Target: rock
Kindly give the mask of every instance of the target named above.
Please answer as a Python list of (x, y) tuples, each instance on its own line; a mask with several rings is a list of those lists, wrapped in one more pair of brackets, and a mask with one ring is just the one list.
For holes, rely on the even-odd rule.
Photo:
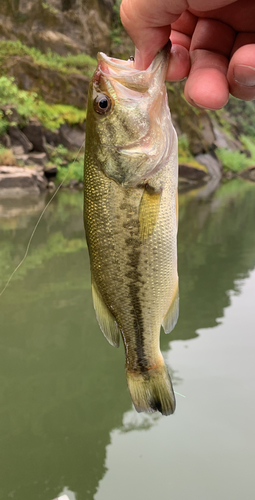
[(32, 144), (35, 151), (42, 152), (46, 152), (45, 145), (46, 140), (44, 135), (43, 128), (40, 122), (36, 120), (30, 120), (28, 124), (24, 126), (22, 130), (25, 135)]
[(208, 154), (200, 154), (195, 157), (196, 161), (206, 167), (210, 176), (213, 178), (221, 179), (222, 175), (222, 170), (221, 165), (218, 159), (217, 159), (213, 156), (212, 155), (207, 153)]
[(211, 120), (208, 114), (204, 111), (199, 114), (200, 130), (207, 148), (209, 148), (215, 141), (215, 136), (214, 131)]
[(15, 154), (15, 157), (17, 161), (24, 165), (28, 164), (27, 163), (27, 162), (29, 155), (27, 154)]
[(54, 165), (50, 166), (47, 167), (47, 165), (44, 169), (44, 174), (47, 179), (51, 178), (56, 177), (58, 170), (56, 166)]
[(41, 153), (35, 153), (33, 152), (28, 154), (27, 163), (31, 165), (37, 165), (44, 166), (48, 159), (47, 156), (47, 154), (43, 152)]
[(243, 149), (242, 152), (247, 158), (251, 158), (252, 156), (251, 151), (248, 149)]
[(85, 140), (85, 135), (83, 131), (78, 127), (70, 127), (69, 125), (65, 124), (60, 127), (60, 136), (61, 142), (65, 147), (69, 149), (74, 150), (81, 148), (83, 146), (84, 148)]
[(11, 149), (11, 140), (9, 135), (8, 134), (4, 134), (4, 135), (0, 137), (0, 142), (5, 148), (10, 149)]
[(11, 148), (14, 155), (19, 157), (20, 156), (24, 156), (25, 152), (24, 148), (22, 147), (24, 146), (18, 145), (16, 146), (12, 146), (12, 148)]
[(55, 191), (56, 190), (56, 186), (55, 186), (54, 182), (50, 181), (48, 184), (48, 187), (49, 191)]
[(242, 145), (240, 141), (236, 139), (232, 138), (221, 129), (217, 126), (214, 125), (213, 130), (215, 135), (215, 139), (214, 143), (216, 147), (229, 149), (236, 150), (242, 150)]
[(46, 140), (47, 143), (46, 147), (48, 147), (48, 145), (52, 146), (53, 148), (58, 146), (61, 142), (59, 131), (60, 130), (56, 130), (55, 132), (45, 129), (44, 128), (44, 133)]
[(74, 73), (66, 73), (37, 64), (28, 56), (15, 56), (6, 61), (6, 70), (9, 76), (14, 77), (19, 88), (35, 92), (41, 96), (48, 104), (59, 103), (72, 105), (81, 109), (86, 109), (88, 88), (90, 79), (86, 76)]
[(206, 168), (202, 165), (197, 164), (199, 163), (194, 162), (194, 164), (190, 163), (183, 163), (179, 164), (179, 176), (188, 180), (195, 181), (202, 181), (207, 179), (208, 177), (208, 172)]
[(8, 130), (11, 142), (11, 145), (12, 149), (18, 146), (22, 146), (23, 150), (23, 152), (17, 152), (16, 150), (16, 154), (22, 154), (27, 153), (33, 149), (33, 145), (32, 144), (27, 138), (23, 132), (18, 128), (10, 125)]
[(38, 193), (46, 188), (47, 184), (46, 180), (41, 173), (27, 168), (11, 167), (2, 166), (0, 169), (0, 197), (6, 194), (4, 191), (11, 189), (11, 190), (15, 190), (19, 189), (24, 190), (24, 193)]
[(62, 55), (66, 55), (69, 53), (79, 53), (83, 52), (95, 56), (97, 51), (101, 51), (109, 53), (111, 42), (110, 32), (113, 13), (113, 0), (48, 0), (44, 2), (40, 0), (6, 0), (0, 3), (0, 36), (2, 40), (19, 40), (30, 46), (34, 46), (42, 50), (46, 51), (50, 49), (57, 52)]
[(177, 82), (173, 85), (171, 84), (167, 84), (170, 109), (173, 116), (175, 124), (179, 133), (178, 135), (186, 134), (189, 141), (189, 148), (192, 154), (195, 155), (206, 152), (212, 148), (215, 139), (211, 120), (208, 114), (204, 111), (199, 111), (192, 106), (188, 104), (183, 95), (183, 82)]
[(59, 54), (64, 56), (68, 52), (74, 54), (78, 54), (80, 50), (79, 45), (73, 41), (71, 37), (65, 35), (65, 34), (55, 31), (49, 30), (45, 30), (34, 33), (33, 39), (35, 46), (39, 48), (42, 52), (46, 52), (50, 46), (52, 51), (56, 52)]
[(244, 178), (251, 181), (255, 182), (255, 166), (250, 166), (249, 168), (241, 172), (239, 175)]
[(22, 121), (21, 117), (14, 106), (10, 105), (5, 105), (0, 107), (3, 112), (6, 119), (7, 117), (8, 122), (11, 124), (15, 124), (15, 126), (19, 125)]

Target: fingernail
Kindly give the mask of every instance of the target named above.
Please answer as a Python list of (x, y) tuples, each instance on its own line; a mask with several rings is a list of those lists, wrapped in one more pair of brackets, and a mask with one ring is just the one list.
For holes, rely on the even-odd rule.
[(236, 65), (234, 68), (234, 80), (239, 84), (244, 86), (251, 87), (255, 86), (255, 68), (251, 66), (243, 65)]

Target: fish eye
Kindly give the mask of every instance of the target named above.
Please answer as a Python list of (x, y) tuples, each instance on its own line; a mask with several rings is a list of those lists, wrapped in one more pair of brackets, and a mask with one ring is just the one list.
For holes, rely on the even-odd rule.
[(108, 95), (104, 94), (100, 94), (95, 98), (94, 103), (94, 108), (97, 113), (101, 114), (105, 114), (110, 111), (110, 110), (112, 107), (112, 103), (111, 99)]

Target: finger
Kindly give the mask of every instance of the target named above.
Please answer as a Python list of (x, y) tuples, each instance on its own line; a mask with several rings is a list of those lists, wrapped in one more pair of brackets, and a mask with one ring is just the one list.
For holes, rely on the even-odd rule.
[(210, 51), (198, 49), (191, 53), (191, 70), (184, 89), (186, 99), (192, 104), (199, 107), (213, 109), (219, 109), (227, 103), (229, 96), (228, 82), (226, 77), (228, 64), (228, 59), (224, 56)]
[(202, 18), (198, 20), (192, 37), (192, 42), (190, 48), (191, 52), (192, 51), (199, 49), (207, 50), (213, 52), (225, 55), (225, 56), (229, 57), (235, 40), (236, 34), (235, 30), (228, 25), (220, 21), (211, 19)]
[(234, 46), (233, 55), (230, 61), (227, 76), (231, 94), (240, 99), (247, 100), (251, 100), (255, 98), (255, 33), (240, 33), (237, 38)]
[(197, 22), (197, 18), (194, 15), (187, 11), (185, 11), (176, 22), (171, 25), (171, 34), (170, 38), (172, 43), (171, 55), (167, 75), (167, 80), (171, 81), (180, 80), (188, 76), (190, 69), (190, 61), (189, 50), (191, 41), (191, 37), (194, 31)]
[(181, 15), (171, 26), (172, 30), (174, 30), (187, 35), (190, 37), (192, 36), (196, 26), (197, 22), (197, 17), (187, 10), (181, 14)]
[(191, 39), (191, 37), (178, 31), (174, 31), (172, 28), (170, 38), (173, 46), (175, 44), (180, 45), (184, 47), (188, 50), (190, 49)]
[(166, 79), (170, 81), (174, 81), (181, 80), (188, 76), (190, 69), (190, 60), (189, 51), (183, 45), (173, 44), (171, 48), (171, 51), (169, 64)]
[(226, 77), (228, 65), (228, 60), (235, 38), (235, 31), (229, 26), (219, 21), (210, 19), (199, 19), (196, 25), (193, 35), (190, 48), (191, 58), (191, 70), (185, 88), (185, 96), (189, 102), (198, 106), (213, 109), (218, 109), (222, 107), (227, 103), (229, 95), (228, 81)]

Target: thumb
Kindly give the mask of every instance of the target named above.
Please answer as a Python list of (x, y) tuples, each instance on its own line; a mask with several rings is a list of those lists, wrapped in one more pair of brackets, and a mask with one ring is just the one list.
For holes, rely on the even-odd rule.
[(123, 0), (120, 9), (121, 20), (124, 27), (132, 39), (136, 47), (136, 67), (140, 69), (146, 69), (152, 61), (157, 53), (168, 41), (171, 30), (171, 23), (177, 20), (183, 11), (187, 9), (187, 4), (185, 0), (176, 0), (173, 7), (169, 0), (158, 0), (157, 2), (145, 0)]

